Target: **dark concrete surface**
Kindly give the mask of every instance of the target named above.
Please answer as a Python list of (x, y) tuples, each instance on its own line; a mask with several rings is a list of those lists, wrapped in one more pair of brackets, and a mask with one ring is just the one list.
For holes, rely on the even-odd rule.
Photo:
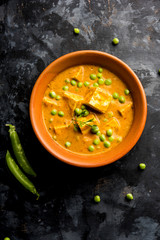
[[(160, 67), (160, 0), (154, 0), (63, 0), (0, 0), (0, 7), (0, 240), (7, 236), (14, 240), (131, 240), (151, 240), (160, 239), (160, 109), (160, 76), (156, 73)], [(128, 64), (136, 73), (144, 86), (148, 103), (148, 116), (145, 129), (138, 143), (127, 155), (113, 164), (97, 169), (82, 169), (69, 166), (53, 158), (41, 145), (35, 136), (30, 123), (29, 114), (29, 103), (31, 91), (38, 76), (48, 64), (57, 58), (67, 53), (84, 49), (94, 49), (108, 52), (118, 57)], [(41, 195), (39, 202), (18, 183), (10, 173), (5, 163), (5, 154), (7, 149), (11, 149), (6, 123), (15, 124), (27, 156), (38, 174), (37, 178), (33, 180)], [(133, 202), (126, 202), (125, 197), (126, 192), (133, 192), (134, 198)], [(140, 162), (145, 162), (147, 166), (145, 172), (138, 171), (137, 167)], [(100, 194), (101, 200), (100, 204), (95, 204), (92, 199), (95, 194)], [(120, 43), (116, 47), (111, 44), (113, 37), (119, 37)], [(73, 34), (73, 27), (79, 27), (81, 32), (78, 37)]]

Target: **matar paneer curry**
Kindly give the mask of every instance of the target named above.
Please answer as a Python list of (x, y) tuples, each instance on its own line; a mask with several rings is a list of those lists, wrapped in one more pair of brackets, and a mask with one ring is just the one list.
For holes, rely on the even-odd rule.
[(95, 154), (110, 150), (122, 142), (125, 137), (128, 133), (132, 125), (134, 114), (134, 106), (131, 94), (124, 82), (111, 72), (104, 68), (92, 65), (83, 65), (72, 67), (60, 73), (49, 83), (45, 92), (42, 104), (42, 112), (45, 126), (52, 139), (62, 146), (66, 148), (67, 150), (81, 154)]

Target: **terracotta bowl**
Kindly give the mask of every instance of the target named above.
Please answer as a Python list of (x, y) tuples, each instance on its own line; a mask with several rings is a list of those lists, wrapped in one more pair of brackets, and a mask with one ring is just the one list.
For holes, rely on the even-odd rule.
[[(141, 135), (145, 125), (147, 113), (147, 105), (145, 93), (140, 81), (131, 68), (119, 59), (109, 54), (103, 52), (88, 50), (84, 51), (79, 51), (67, 54), (59, 58), (51, 63), (41, 74), (36, 82), (31, 95), (30, 104), (30, 117), (32, 126), (35, 133), (37, 137), (46, 150), (52, 154), (55, 157), (64, 162), (75, 166), (82, 167), (97, 167), (109, 164), (119, 159), (129, 152), (137, 142)], [(56, 142), (52, 140), (45, 127), (42, 117), (42, 100), (43, 96), (48, 84), (57, 74), (66, 69), (75, 65), (80, 65), (83, 64), (92, 64), (100, 66), (106, 68), (118, 76), (121, 80), (125, 82), (130, 90), (133, 98), (134, 104), (134, 118), (132, 126), (128, 134), (123, 141), (116, 147), (112, 150), (105, 153), (94, 155), (93, 153), (89, 155), (81, 155), (77, 153), (73, 153), (60, 146)]]

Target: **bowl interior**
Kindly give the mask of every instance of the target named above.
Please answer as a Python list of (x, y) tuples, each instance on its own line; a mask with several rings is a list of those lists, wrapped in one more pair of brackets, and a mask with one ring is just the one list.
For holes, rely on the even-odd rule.
[[(115, 161), (125, 155), (135, 145), (143, 131), (145, 124), (147, 112), (147, 106), (145, 94), (142, 86), (139, 80), (132, 70), (123, 62), (119, 59), (109, 54), (101, 52), (95, 51), (81, 51), (77, 52), (74, 52), (63, 56), (51, 63), (42, 73), (37, 80), (32, 92), (30, 103), (30, 115), (32, 126), (37, 137), (44, 147), (53, 155), (63, 161), (69, 164), (82, 167), (96, 167), (105, 165)], [(60, 72), (70, 67), (83, 64), (92, 64), (106, 68), (118, 76), (121, 80), (125, 82), (130, 90), (133, 98), (134, 106), (134, 118), (132, 126), (128, 134), (123, 141), (123, 142), (116, 147), (112, 150), (105, 153), (98, 154), (92, 155), (81, 155), (77, 153), (70, 152), (59, 145), (50, 137), (43, 122), (42, 113), (42, 102), (43, 96), (49, 82)]]

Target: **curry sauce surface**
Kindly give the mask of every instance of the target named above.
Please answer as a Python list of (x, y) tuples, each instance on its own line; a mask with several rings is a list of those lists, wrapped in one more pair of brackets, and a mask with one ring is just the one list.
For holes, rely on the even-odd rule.
[[(55, 141), (63, 147), (70, 151), (82, 154), (95, 154), (111, 150), (121, 142), (129, 132), (133, 121), (134, 113), (134, 106), (131, 94), (125, 95), (124, 91), (127, 87), (124, 82), (111, 72), (103, 68), (102, 77), (104, 80), (111, 79), (112, 83), (111, 85), (101, 84), (97, 88), (92, 85), (97, 82), (98, 78), (91, 80), (90, 75), (93, 74), (98, 74), (99, 66), (89, 65), (82, 65), (80, 66), (72, 67), (60, 73), (49, 83), (44, 95), (42, 103), (42, 112), (44, 123), (48, 132), (53, 139)], [(87, 126), (87, 132), (82, 132), (83, 129), (77, 128), (77, 120), (81, 118), (75, 115), (74, 111), (76, 107), (80, 108), (83, 104), (89, 112), (95, 119), (91, 118), (91, 122), (88, 122), (88, 125), (93, 124), (98, 126), (101, 134), (104, 134), (106, 138), (105, 140), (110, 142), (110, 147), (106, 148), (101, 140), (97, 146), (93, 144), (94, 139), (99, 138), (96, 134), (91, 133), (91, 126)], [(101, 113), (101, 106), (99, 106), (99, 110), (95, 109), (94, 106), (88, 104), (89, 100), (86, 97), (91, 93), (95, 91), (95, 97), (94, 100), (98, 101), (97, 95), (96, 91), (100, 93), (99, 96), (101, 96), (101, 90), (104, 97), (106, 92), (109, 96), (106, 95), (106, 100), (108, 97), (109, 107)], [(125, 103), (120, 103), (118, 99), (114, 99), (112, 96), (115, 91), (121, 96), (125, 97)], [(65, 96), (65, 94), (71, 95), (69, 94), (73, 93), (73, 97), (77, 95), (78, 98), (85, 98), (82, 100), (77, 102)], [(112, 136), (114, 139), (111, 143), (105, 131), (111, 128), (113, 132)], [(61, 98), (57, 101), (55, 97), (51, 98), (49, 94), (52, 90)], [(94, 151), (90, 152), (88, 149), (90, 145), (94, 145)], [(58, 110), (55, 116), (50, 113), (54, 109)], [(72, 86), (71, 82), (73, 78), (76, 82), (76, 86)], [(63, 117), (58, 115), (58, 111), (63, 111), (64, 115)], [(82, 87), (77, 87), (78, 81), (83, 83)], [(66, 142), (71, 142), (70, 146), (66, 148), (65, 145)], [(87, 87), (83, 84), (86, 80), (90, 85)], [(68, 91), (63, 90), (63, 86), (68, 86)], [(69, 79), (69, 83), (64, 82)]]

